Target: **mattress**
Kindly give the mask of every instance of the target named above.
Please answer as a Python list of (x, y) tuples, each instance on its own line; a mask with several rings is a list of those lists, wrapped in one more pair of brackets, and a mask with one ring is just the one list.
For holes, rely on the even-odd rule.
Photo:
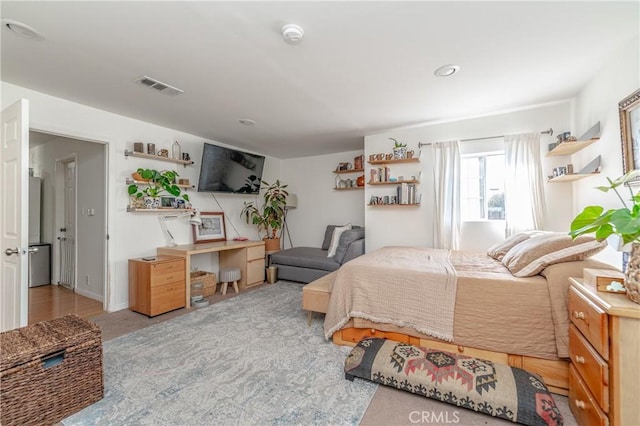
[[(568, 357), (568, 320), (567, 299), (570, 276), (582, 276), (582, 269), (586, 267), (612, 267), (593, 260), (570, 262), (549, 266), (541, 275), (525, 278), (516, 278), (500, 263), (482, 253), (451, 251), (450, 260), (457, 274), (457, 288), (455, 304), (453, 343), (492, 351), (551, 359)], [(398, 332), (417, 337), (430, 338), (409, 327), (399, 327), (392, 324), (376, 322), (354, 316), (344, 327), (374, 328), (384, 331)]]

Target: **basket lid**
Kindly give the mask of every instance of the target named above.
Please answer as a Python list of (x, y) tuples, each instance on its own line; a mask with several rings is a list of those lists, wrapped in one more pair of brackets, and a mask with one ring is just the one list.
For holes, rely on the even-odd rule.
[(95, 324), (87, 321), (74, 314), (70, 314), (63, 317), (41, 322), (24, 327), (0, 333), (0, 346), (2, 350), (0, 354), (0, 370), (5, 370), (66, 348), (75, 346), (92, 338), (101, 338), (101, 329)]

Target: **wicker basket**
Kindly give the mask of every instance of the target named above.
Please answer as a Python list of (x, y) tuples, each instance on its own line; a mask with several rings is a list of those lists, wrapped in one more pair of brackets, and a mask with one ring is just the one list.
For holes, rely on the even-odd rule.
[(190, 274), (190, 285), (196, 282), (201, 282), (203, 285), (202, 291), (204, 298), (215, 294), (217, 282), (215, 273), (208, 272), (202, 271), (197, 271)]
[(88, 322), (75, 315), (68, 315), (63, 317), (0, 333), (0, 380), (2, 384), (0, 391), (0, 425), (54, 424), (103, 398), (102, 342), (100, 329), (94, 324)]

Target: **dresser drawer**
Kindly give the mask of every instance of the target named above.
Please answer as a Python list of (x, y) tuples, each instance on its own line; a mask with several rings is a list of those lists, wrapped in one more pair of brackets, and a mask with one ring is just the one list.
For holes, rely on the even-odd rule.
[(163, 313), (176, 309), (181, 308), (185, 306), (185, 294), (186, 290), (184, 281), (180, 282), (175, 282), (166, 284), (152, 288), (151, 291), (150, 316), (154, 316)]
[(265, 255), (265, 248), (264, 244), (259, 246), (247, 247), (247, 258), (249, 261), (253, 260), (264, 259)]
[(608, 365), (592, 347), (572, 323), (569, 330), (569, 349), (571, 361), (600, 407), (607, 413), (609, 410), (609, 369)]
[(598, 407), (596, 402), (590, 394), (585, 384), (580, 378), (578, 373), (574, 366), (570, 364), (569, 383), (569, 406), (576, 419), (577, 425), (586, 425), (590, 426), (594, 425), (605, 426), (609, 426), (609, 420), (602, 410)]
[(569, 313), (571, 321), (588, 341), (605, 360), (609, 360), (608, 329), (608, 316), (604, 311), (594, 304), (589, 301), (575, 289), (571, 286), (569, 294)]
[(180, 281), (184, 283), (185, 279), (185, 273), (183, 269), (182, 271), (178, 271), (161, 274), (155, 274), (151, 276), (150, 281), (150, 287), (156, 287), (165, 285), (169, 283)]

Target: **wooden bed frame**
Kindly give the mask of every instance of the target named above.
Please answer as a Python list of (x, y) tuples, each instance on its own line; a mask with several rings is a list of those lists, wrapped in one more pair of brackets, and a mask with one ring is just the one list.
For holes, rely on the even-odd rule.
[(332, 335), (333, 344), (355, 346), (357, 342), (366, 337), (377, 337), (450, 352), (458, 353), (520, 368), (542, 376), (550, 392), (562, 395), (568, 395), (569, 383), (569, 360), (550, 360), (520, 355), (510, 354), (463, 346), (436, 340), (415, 337), (399, 333), (382, 331), (371, 328), (364, 329), (351, 327), (339, 330)]
[[(402, 333), (381, 331), (374, 328), (361, 328), (349, 327), (336, 331), (332, 337), (333, 343), (339, 345), (354, 346), (362, 339), (366, 337), (377, 337), (450, 352), (458, 353), (520, 368), (540, 375), (544, 380), (549, 390), (554, 393), (568, 396), (569, 380), (569, 360), (551, 360), (528, 356), (504, 353), (464, 346), (433, 339), (413, 337)], [(308, 312), (308, 323), (310, 323), (312, 312), (316, 312), (326, 314), (329, 305), (331, 284), (335, 278), (336, 271), (302, 287), (302, 309)]]

